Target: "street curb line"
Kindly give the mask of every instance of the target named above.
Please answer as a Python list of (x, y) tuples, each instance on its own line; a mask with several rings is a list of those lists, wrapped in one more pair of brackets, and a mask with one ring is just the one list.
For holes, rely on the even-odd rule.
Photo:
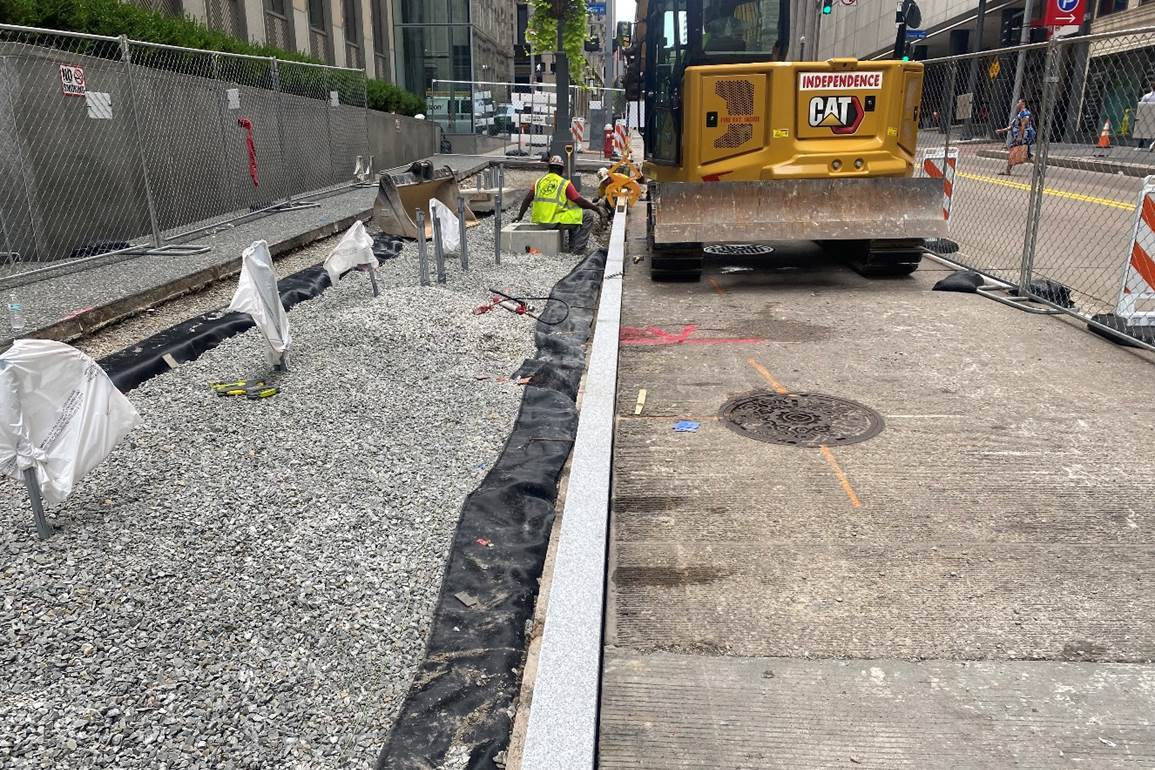
[(627, 209), (623, 205), (614, 216), (570, 471), (571, 482), (565, 502), (543, 630), (520, 770), (591, 770), (595, 766), (601, 667), (611, 475)]
[[(87, 308), (66, 318), (35, 330), (25, 337), (71, 342), (93, 333), (101, 328), (139, 314), (146, 309), (178, 298), (184, 295), (207, 288), (213, 284), (239, 274), (242, 259), (238, 256), (228, 261), (201, 269), (195, 272), (96, 307)], [(326, 237), (342, 232), (356, 221), (368, 218), (372, 212), (372, 207), (269, 244), (270, 253), (276, 257)]]

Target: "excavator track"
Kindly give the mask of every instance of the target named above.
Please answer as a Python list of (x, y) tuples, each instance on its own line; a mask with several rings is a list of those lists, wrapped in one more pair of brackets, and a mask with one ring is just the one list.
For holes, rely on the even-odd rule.
[(654, 244), (653, 210), (652, 206), (647, 206), (647, 243), (650, 256), (650, 276), (653, 281), (674, 281), (695, 282), (701, 279), (703, 260), (703, 244), (695, 242), (681, 242), (662, 244)]
[(825, 250), (845, 261), (850, 268), (864, 277), (873, 278), (898, 277), (909, 275), (918, 269), (924, 252), (924, 242), (920, 239), (907, 239), (877, 240), (829, 241), (820, 242)]

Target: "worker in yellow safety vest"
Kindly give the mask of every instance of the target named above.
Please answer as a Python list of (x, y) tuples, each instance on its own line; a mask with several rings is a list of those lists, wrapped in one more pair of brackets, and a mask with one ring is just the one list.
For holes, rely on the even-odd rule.
[(563, 176), (564, 164), (560, 156), (554, 155), (548, 159), (548, 173), (539, 179), (523, 200), (517, 219), (521, 220), (532, 204), (531, 220), (534, 224), (550, 226), (570, 235), (570, 251), (576, 254), (584, 254), (594, 222), (604, 216), (595, 205), (580, 195), (573, 184)]

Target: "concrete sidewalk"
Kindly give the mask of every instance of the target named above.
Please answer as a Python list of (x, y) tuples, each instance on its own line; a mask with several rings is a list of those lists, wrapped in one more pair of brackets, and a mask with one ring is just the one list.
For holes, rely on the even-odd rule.
[[(928, 262), (911, 278), (869, 281), (800, 244), (782, 244), (770, 261), (709, 261), (701, 284), (656, 284), (627, 259), (623, 306), (599, 755), (602, 770), (876, 768), (1155, 768), (1155, 618), (1155, 535), (1149, 502), (1155, 489), (1155, 460), (1143, 451), (1155, 402), (1150, 357), (1113, 346), (1063, 319), (1025, 314), (975, 295), (930, 292), (947, 270)], [(725, 426), (718, 413), (727, 400), (756, 391), (772, 394), (824, 394), (857, 402), (880, 412), (885, 427), (861, 443), (805, 447), (755, 441)], [(870, 436), (860, 412), (766, 405), (749, 416), (751, 426), (775, 425), (791, 436), (825, 423)], [(644, 253), (643, 232), (633, 232), (632, 253)], [(685, 419), (699, 424), (689, 433), (674, 428)], [(634, 407), (643, 388), (648, 394), (640, 416)]]
[[(190, 256), (135, 256), (60, 274), (48, 274), (44, 279), (12, 289), (24, 307), (26, 329), (22, 336), (68, 341), (189, 292), (196, 291), (239, 272), (241, 252), (255, 240), (265, 239), (275, 257), (346, 229), (356, 220), (370, 216), (377, 187), (347, 188), (334, 194), (309, 200), (318, 206), (267, 214), (191, 236), (185, 243), (211, 246), (207, 252)], [(460, 180), (486, 167), (493, 159), (487, 156), (436, 155), (429, 159), (437, 165), (449, 165)], [(10, 333), (6, 324), (0, 329), (0, 349), (8, 348)]]
[[(1049, 148), (1047, 161), (1049, 166), (1068, 168), (1142, 178), (1155, 173), (1155, 153), (1149, 152), (1146, 148), (1124, 147), (1117, 146), (1106, 148), (1075, 144), (1053, 143)], [(987, 148), (979, 149), (976, 154), (980, 157), (1003, 160), (1007, 160), (1008, 150), (1002, 145), (992, 145)]]

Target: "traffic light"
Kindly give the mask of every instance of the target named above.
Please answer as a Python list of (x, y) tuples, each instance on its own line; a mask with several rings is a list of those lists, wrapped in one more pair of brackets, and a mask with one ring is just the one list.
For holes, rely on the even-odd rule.
[(821, 13), (824, 15), (829, 15), (832, 13), (832, 9), (834, 0), (822, 0)]

